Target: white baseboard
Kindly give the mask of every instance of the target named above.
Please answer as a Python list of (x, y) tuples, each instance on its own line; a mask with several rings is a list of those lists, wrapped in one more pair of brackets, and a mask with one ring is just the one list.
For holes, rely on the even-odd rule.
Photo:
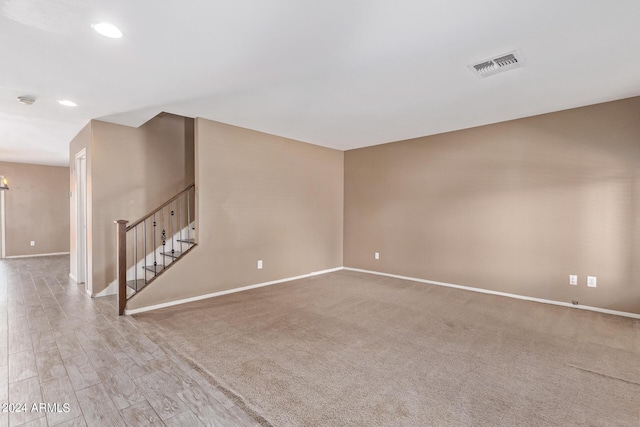
[(303, 275), (256, 284), (232, 289), (183, 299), (130, 310), (125, 309), (125, 315), (130, 315), (149, 311), (172, 306), (201, 300), (253, 289), (291, 281), (342, 270), (344, 267), (338, 267), (330, 269), (314, 272)]
[(39, 254), (27, 255), (11, 256), (7, 256), (4, 258), (9, 259), (23, 258), (40, 257), (49, 256), (64, 255), (68, 255), (71, 253), (69, 252), (58, 252), (56, 253), (49, 253)]
[(113, 281), (104, 289), (100, 292), (96, 294), (90, 295), (92, 297), (101, 297), (111, 295), (113, 295), (117, 293), (117, 281)]
[[(422, 279), (368, 270), (346, 267), (339, 267), (331, 269), (324, 270), (303, 275), (267, 282), (232, 289), (198, 296), (164, 303), (130, 310), (125, 309), (125, 315), (130, 315), (172, 306), (243, 291), (305, 278), (337, 271), (344, 270), (366, 273), (429, 284), (488, 294), (554, 305), (591, 311), (637, 319), (640, 319), (640, 314), (607, 309), (596, 307), (581, 305), (575, 305), (571, 303), (544, 299), (496, 291), (480, 288), (472, 287)], [(114, 281), (109, 287), (96, 296), (110, 295), (116, 293)], [(111, 291), (112, 286), (115, 288)], [(108, 291), (112, 293), (105, 293)]]
[(575, 305), (571, 303), (556, 301), (496, 291), (479, 288), (422, 279), (368, 270), (347, 267), (343, 267), (344, 270), (366, 273), (406, 280), (435, 285), (494, 295), (542, 303), (586, 310), (627, 317), (636, 319), (640, 319), (640, 314), (613, 310), (596, 307), (581, 305)]
[(77, 283), (77, 279), (76, 276), (75, 276), (71, 273), (69, 273), (69, 277), (75, 282)]

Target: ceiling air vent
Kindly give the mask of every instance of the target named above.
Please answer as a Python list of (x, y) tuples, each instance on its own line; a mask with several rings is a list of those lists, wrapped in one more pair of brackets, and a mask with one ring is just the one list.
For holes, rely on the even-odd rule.
[(474, 73), (480, 77), (486, 77), (505, 71), (520, 67), (522, 63), (521, 57), (516, 50), (484, 61), (476, 64), (470, 65), (469, 67)]

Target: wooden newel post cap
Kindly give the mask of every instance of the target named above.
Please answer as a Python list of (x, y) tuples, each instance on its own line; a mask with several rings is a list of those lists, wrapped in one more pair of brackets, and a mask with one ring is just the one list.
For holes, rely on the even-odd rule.
[(114, 223), (119, 224), (125, 224), (129, 222), (130, 221), (124, 220), (120, 219), (122, 220), (118, 220), (114, 221)]

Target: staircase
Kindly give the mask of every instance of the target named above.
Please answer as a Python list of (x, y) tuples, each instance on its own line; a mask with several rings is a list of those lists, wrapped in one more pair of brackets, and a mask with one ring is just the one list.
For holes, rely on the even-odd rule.
[(124, 314), (127, 300), (150, 284), (160, 275), (178, 261), (197, 245), (195, 229), (195, 186), (192, 184), (146, 215), (127, 226), (128, 220), (116, 220), (118, 297), (118, 309), (120, 315)]

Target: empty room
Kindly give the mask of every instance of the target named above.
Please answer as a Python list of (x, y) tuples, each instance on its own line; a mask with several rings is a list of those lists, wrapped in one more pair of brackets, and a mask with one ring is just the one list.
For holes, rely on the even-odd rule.
[(0, 87), (0, 313), (0, 424), (15, 426), (344, 426), (639, 426), (640, 422), (640, 77), (640, 3), (633, 1), (492, 2), (454, 1), (248, 2), (163, 0), (148, 5), (137, 2), (12, 0), (0, 2), (0, 54), (5, 58)]

